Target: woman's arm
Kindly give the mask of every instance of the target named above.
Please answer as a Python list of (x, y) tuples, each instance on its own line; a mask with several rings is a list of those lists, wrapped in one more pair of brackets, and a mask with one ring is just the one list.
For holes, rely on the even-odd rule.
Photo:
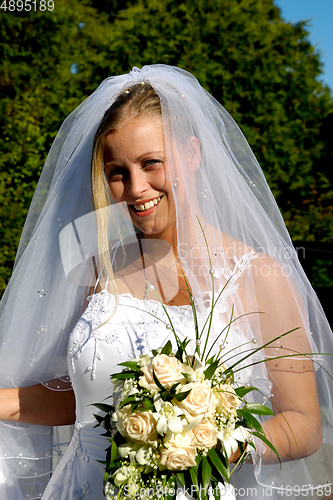
[[(303, 322), (306, 315), (299, 295), (293, 284), (288, 282), (288, 278), (284, 276), (281, 269), (274, 260), (268, 257), (257, 258), (255, 283), (257, 310), (265, 312), (259, 316), (263, 343), (297, 327), (298, 329), (284, 337), (265, 350), (267, 358), (266, 365), (269, 378), (273, 384), (271, 401), (273, 410), (276, 415), (264, 422), (263, 426), (267, 437), (273, 444), (278, 451), (281, 461), (293, 460), (310, 455), (319, 449), (321, 441), (321, 424), (314, 367), (312, 360), (303, 355), (312, 352), (305, 330)], [(265, 463), (276, 462), (278, 457), (266, 446), (266, 451), (263, 457)], [(268, 359), (277, 356), (285, 356), (280, 359)], [(260, 272), (264, 265), (265, 273)], [(304, 353), (299, 356), (293, 356), (297, 353)], [(272, 271), (267, 274), (267, 268)]]
[(31, 387), (18, 388), (0, 389), (0, 420), (4, 420), (41, 425), (67, 425), (75, 422), (75, 398), (73, 390), (62, 391), (49, 389), (41, 384), (30, 386)]
[[(281, 461), (296, 459), (308, 456), (317, 451), (321, 443), (321, 423), (314, 370), (312, 361), (292, 359), (279, 360), (279, 363), (271, 361), (267, 363), (278, 367), (269, 370), (269, 376), (273, 383), (273, 395), (271, 399), (276, 416), (266, 421), (263, 426), (266, 436), (274, 445), (278, 451)], [(276, 456), (271, 450), (267, 449), (264, 456), (265, 463), (276, 462)]]

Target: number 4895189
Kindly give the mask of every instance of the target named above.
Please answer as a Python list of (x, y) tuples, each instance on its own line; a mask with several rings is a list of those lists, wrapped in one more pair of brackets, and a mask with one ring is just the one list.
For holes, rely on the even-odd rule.
[(53, 11), (55, 6), (53, 0), (38, 0), (40, 1), (34, 0), (3, 0), (0, 6), (0, 9), (11, 12), (18, 11)]

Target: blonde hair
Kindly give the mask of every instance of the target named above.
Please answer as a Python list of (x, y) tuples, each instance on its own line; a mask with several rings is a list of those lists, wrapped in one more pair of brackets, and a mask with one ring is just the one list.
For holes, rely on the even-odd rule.
[(108, 277), (114, 293), (116, 293), (113, 278), (113, 271), (110, 256), (110, 250), (108, 238), (108, 228), (112, 211), (100, 210), (111, 205), (112, 201), (107, 180), (104, 171), (104, 153), (105, 139), (107, 135), (119, 129), (126, 120), (140, 116), (157, 116), (161, 117), (161, 106), (159, 97), (151, 85), (146, 82), (141, 82), (130, 87), (120, 93), (108, 110), (106, 111), (97, 131), (95, 137), (92, 156), (92, 190), (94, 206), (96, 211), (98, 240), (99, 266), (101, 275), (104, 279)]

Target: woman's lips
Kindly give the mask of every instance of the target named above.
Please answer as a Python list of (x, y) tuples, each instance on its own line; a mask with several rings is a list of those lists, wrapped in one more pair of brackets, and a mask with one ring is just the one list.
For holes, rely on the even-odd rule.
[[(136, 204), (130, 205), (130, 207), (137, 216), (142, 217), (148, 216), (155, 211), (159, 204), (162, 198), (162, 196), (153, 199), (141, 204)], [(142, 210), (142, 207), (144, 207), (146, 203), (150, 203), (148, 204), (155, 203), (147, 209)], [(140, 207), (140, 209), (139, 210), (134, 207)]]

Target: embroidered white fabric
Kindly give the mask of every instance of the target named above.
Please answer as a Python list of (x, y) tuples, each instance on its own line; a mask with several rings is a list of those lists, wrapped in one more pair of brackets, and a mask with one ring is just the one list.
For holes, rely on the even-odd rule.
[[(259, 345), (281, 333), (301, 327), (264, 352), (267, 360), (280, 354), (301, 353), (287, 366), (282, 366), (290, 388), (297, 382), (303, 391), (302, 378), (306, 376), (309, 351), (315, 366), (319, 401), (322, 412), (322, 432), (325, 449), (306, 459), (294, 457), (292, 462), (264, 465), (265, 453), (256, 459), (255, 470), (256, 485), (285, 489), (333, 482), (329, 460), (324, 461), (319, 475), (317, 467), (318, 453), (328, 457), (333, 440), (332, 416), (332, 362), (329, 356), (318, 353), (333, 353), (332, 333), (319, 303), (301, 267), (280, 213), (260, 167), (240, 130), (226, 110), (206, 92), (192, 75), (180, 69), (161, 65), (133, 68), (130, 73), (108, 79), (65, 120), (47, 158), (23, 231), (12, 278), (1, 303), (0, 372), (0, 387), (24, 386), (41, 383), (53, 390), (68, 390), (79, 372), (94, 387), (100, 385), (104, 353), (111, 349), (117, 360), (126, 358), (137, 349), (137, 344), (126, 345), (124, 338), (134, 331), (142, 349), (149, 349), (152, 342), (160, 341), (158, 321), (151, 320), (147, 330), (147, 319), (128, 314), (126, 322), (117, 326), (112, 315), (112, 327), (107, 331), (97, 323), (111, 297), (107, 293), (92, 297), (85, 316), (81, 317), (89, 287), (96, 281), (93, 263), (96, 259), (97, 239), (91, 184), (91, 159), (94, 137), (105, 112), (123, 91), (141, 82), (148, 82), (160, 97), (166, 157), (165, 176), (170, 178), (176, 207), (178, 252), (199, 312), (205, 310), (208, 303), (231, 280), (219, 304), (222, 324), (227, 324), (231, 317), (240, 317), (233, 325), (228, 341)], [(51, 440), (50, 428), (2, 422), (0, 426), (0, 491), (4, 499), (39, 498), (48, 480), (53, 455), (58, 455), (57, 443)], [(159, 249), (161, 259), (150, 263), (151, 247), (142, 239), (143, 252), (147, 258), (147, 269), (122, 271), (124, 279), (133, 289), (133, 298), (119, 297), (135, 306), (143, 297), (142, 288), (147, 276), (149, 283), (158, 280), (171, 298), (177, 289), (178, 280), (174, 262), (170, 264), (169, 249)], [(115, 258), (125, 247), (128, 255), (139, 255), (137, 238), (126, 204), (104, 207), (109, 219), (107, 233)], [(253, 367), (253, 378), (267, 399), (273, 383), (271, 400), (279, 405), (283, 396), (279, 390), (279, 377), (270, 364), (259, 363)], [(82, 483), (75, 498), (93, 498), (92, 485)], [(180, 306), (176, 321), (180, 326), (189, 322), (187, 306)], [(70, 355), (67, 363), (68, 339), (71, 331)], [(98, 467), (89, 455), (89, 467)], [(112, 366), (104, 374), (108, 382)], [(302, 436), (310, 436), (312, 428), (308, 428)], [(80, 430), (82, 449), (87, 449)], [(156, 315), (161, 314), (156, 301)], [(84, 357), (89, 345), (89, 357)], [(116, 249), (113, 242), (120, 242)]]

